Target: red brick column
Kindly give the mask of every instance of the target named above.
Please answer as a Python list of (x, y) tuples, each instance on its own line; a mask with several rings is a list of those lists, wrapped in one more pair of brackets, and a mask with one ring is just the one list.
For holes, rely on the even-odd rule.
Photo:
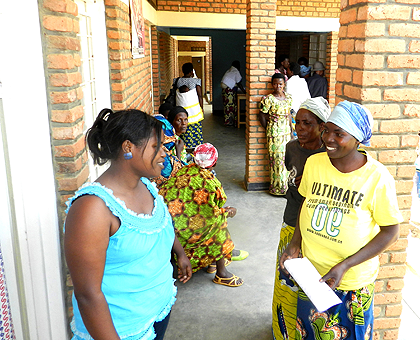
[(87, 155), (83, 135), (83, 109), (81, 102), (83, 95), (80, 85), (82, 78), (78, 68), (81, 64), (80, 57), (81, 44), (77, 36), (79, 29), (79, 23), (77, 17), (78, 12), (76, 4), (72, 1), (44, 0), (40, 8), (44, 46), (44, 53), (46, 61), (46, 76), (51, 126), (51, 140), (56, 171), (55, 173), (57, 189), (61, 202), (60, 212), (61, 222), (64, 218), (64, 203), (72, 192), (78, 188), (88, 177)]
[(327, 99), (329, 103), (331, 108), (333, 109), (335, 105), (335, 93), (336, 75), (336, 71), (338, 66), (337, 61), (337, 57), (338, 51), (337, 53), (338, 41), (338, 32), (330, 32), (327, 37), (327, 47), (326, 56), (325, 75), (328, 81), (328, 86)]
[[(76, 4), (69, 0), (45, 0), (40, 2), (40, 14), (44, 57), (46, 61), (45, 74), (50, 117), (51, 135), (51, 142), (55, 173), (57, 196), (60, 201), (58, 215), (60, 220), (58, 227), (62, 230), (65, 213), (65, 203), (75, 190), (87, 180), (89, 172), (83, 132), (84, 114), (81, 102), (83, 95), (80, 85), (82, 79), (79, 67), (81, 63), (80, 54), (81, 46), (77, 33), (79, 32), (78, 11)], [(72, 316), (71, 297), (69, 293), (66, 300), (68, 318)], [(68, 275), (64, 280), (70, 290), (72, 285)]]
[(370, 154), (388, 167), (396, 182), (399, 206), (405, 218), (405, 222), (401, 227), (400, 239), (381, 256), (381, 268), (376, 285), (375, 304), (375, 339), (397, 339), (400, 322), (402, 293), (406, 254), (408, 228), (411, 200), (412, 177), (414, 173), (415, 147), (418, 141), (417, 133), (420, 129), (420, 91), (418, 87), (420, 83), (420, 12), (412, 0), (383, 0), (379, 3), (367, 3), (363, 0), (344, 0), (340, 21), (338, 65), (336, 91), (336, 102), (346, 99), (362, 103), (371, 110), (375, 120), (372, 147), (367, 149)]
[(270, 83), (271, 76), (274, 72), (275, 57), (276, 31), (275, 25), (276, 19), (276, 0), (247, 0), (247, 18), (246, 41), (246, 85), (247, 83), (246, 108), (247, 115), (246, 124), (246, 163), (245, 182), (248, 190), (258, 190), (268, 188), (269, 178), (269, 168), (266, 144), (266, 136), (264, 128), (260, 124), (258, 119), (259, 109), (259, 103), (262, 97), (272, 91)]
[(152, 99), (154, 103), (154, 114), (158, 114), (160, 103), (160, 86), (159, 63), (159, 51), (158, 36), (158, 32), (155, 26), (151, 26), (151, 39), (152, 53), (151, 57), (152, 61), (152, 69), (153, 91), (153, 97)]
[(166, 33), (158, 30), (159, 52), (159, 97), (164, 98), (168, 95), (174, 79), (177, 73), (178, 68), (177, 67), (177, 40), (176, 40)]

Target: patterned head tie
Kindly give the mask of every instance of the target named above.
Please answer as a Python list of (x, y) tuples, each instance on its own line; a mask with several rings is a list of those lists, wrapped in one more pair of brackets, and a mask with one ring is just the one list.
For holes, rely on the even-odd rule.
[(209, 168), (215, 165), (217, 161), (218, 157), (218, 153), (217, 149), (211, 144), (209, 143), (205, 143), (200, 145), (199, 145), (195, 148), (194, 153), (194, 160), (197, 165), (202, 168)]
[(314, 114), (325, 123), (330, 115), (331, 113), (331, 109), (327, 101), (327, 100), (320, 96), (321, 97), (318, 97), (310, 98), (306, 100), (301, 104), (300, 108), (305, 109), (313, 113)]
[(341, 128), (350, 134), (358, 140), (362, 145), (370, 146), (370, 140), (372, 133), (373, 118), (371, 114), (368, 109), (361, 105), (357, 103), (347, 101), (343, 101), (336, 106), (327, 121), (333, 123)]

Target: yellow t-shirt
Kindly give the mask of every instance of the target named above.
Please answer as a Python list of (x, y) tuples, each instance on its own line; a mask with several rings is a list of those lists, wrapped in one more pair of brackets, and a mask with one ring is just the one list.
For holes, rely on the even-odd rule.
[[(306, 163), (299, 189), (299, 193), (306, 198), (299, 218), (302, 237), (302, 252), (313, 264), (323, 277), (332, 267), (358, 251), (374, 238), (379, 231), (379, 226), (387, 226), (397, 224), (404, 221), (398, 207), (394, 180), (386, 168), (367, 154), (367, 162), (361, 168), (349, 173), (342, 173), (332, 165), (326, 151), (309, 157)], [(356, 290), (375, 281), (379, 268), (379, 261), (377, 256), (349, 269), (345, 275), (338, 289), (345, 290)]]

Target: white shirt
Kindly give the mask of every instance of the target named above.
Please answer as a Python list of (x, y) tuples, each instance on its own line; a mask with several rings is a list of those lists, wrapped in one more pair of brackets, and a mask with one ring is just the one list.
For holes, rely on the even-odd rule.
[(236, 84), (240, 82), (242, 78), (240, 73), (238, 69), (233, 66), (231, 66), (229, 70), (225, 73), (221, 81), (223, 83), (228, 87), (232, 89), (233, 88), (234, 88)]
[(311, 98), (310, 92), (309, 92), (306, 80), (304, 78), (300, 78), (298, 75), (294, 75), (287, 81), (286, 86), (287, 86), (286, 91), (288, 93), (292, 96), (292, 109), (297, 113), (302, 103), (307, 99)]

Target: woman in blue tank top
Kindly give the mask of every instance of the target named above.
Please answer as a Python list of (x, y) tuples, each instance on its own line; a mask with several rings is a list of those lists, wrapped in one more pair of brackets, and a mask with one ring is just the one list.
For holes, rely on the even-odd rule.
[(172, 306), (175, 301), (176, 289), (172, 276), (173, 270), (170, 260), (172, 249), (182, 262), (179, 280), (185, 283), (191, 278), (191, 265), (175, 235), (170, 214), (155, 186), (148, 179), (159, 175), (163, 167), (165, 154), (162, 148), (163, 142), (161, 123), (143, 112), (136, 110), (114, 112), (108, 109), (103, 109), (87, 133), (86, 139), (95, 163), (101, 165), (110, 160), (110, 167), (94, 182), (83, 185), (69, 201), (65, 226), (65, 254), (74, 287), (73, 302), (74, 316), (71, 325), (74, 335), (73, 340), (87, 339), (116, 340), (120, 339), (131, 340), (163, 339)]

